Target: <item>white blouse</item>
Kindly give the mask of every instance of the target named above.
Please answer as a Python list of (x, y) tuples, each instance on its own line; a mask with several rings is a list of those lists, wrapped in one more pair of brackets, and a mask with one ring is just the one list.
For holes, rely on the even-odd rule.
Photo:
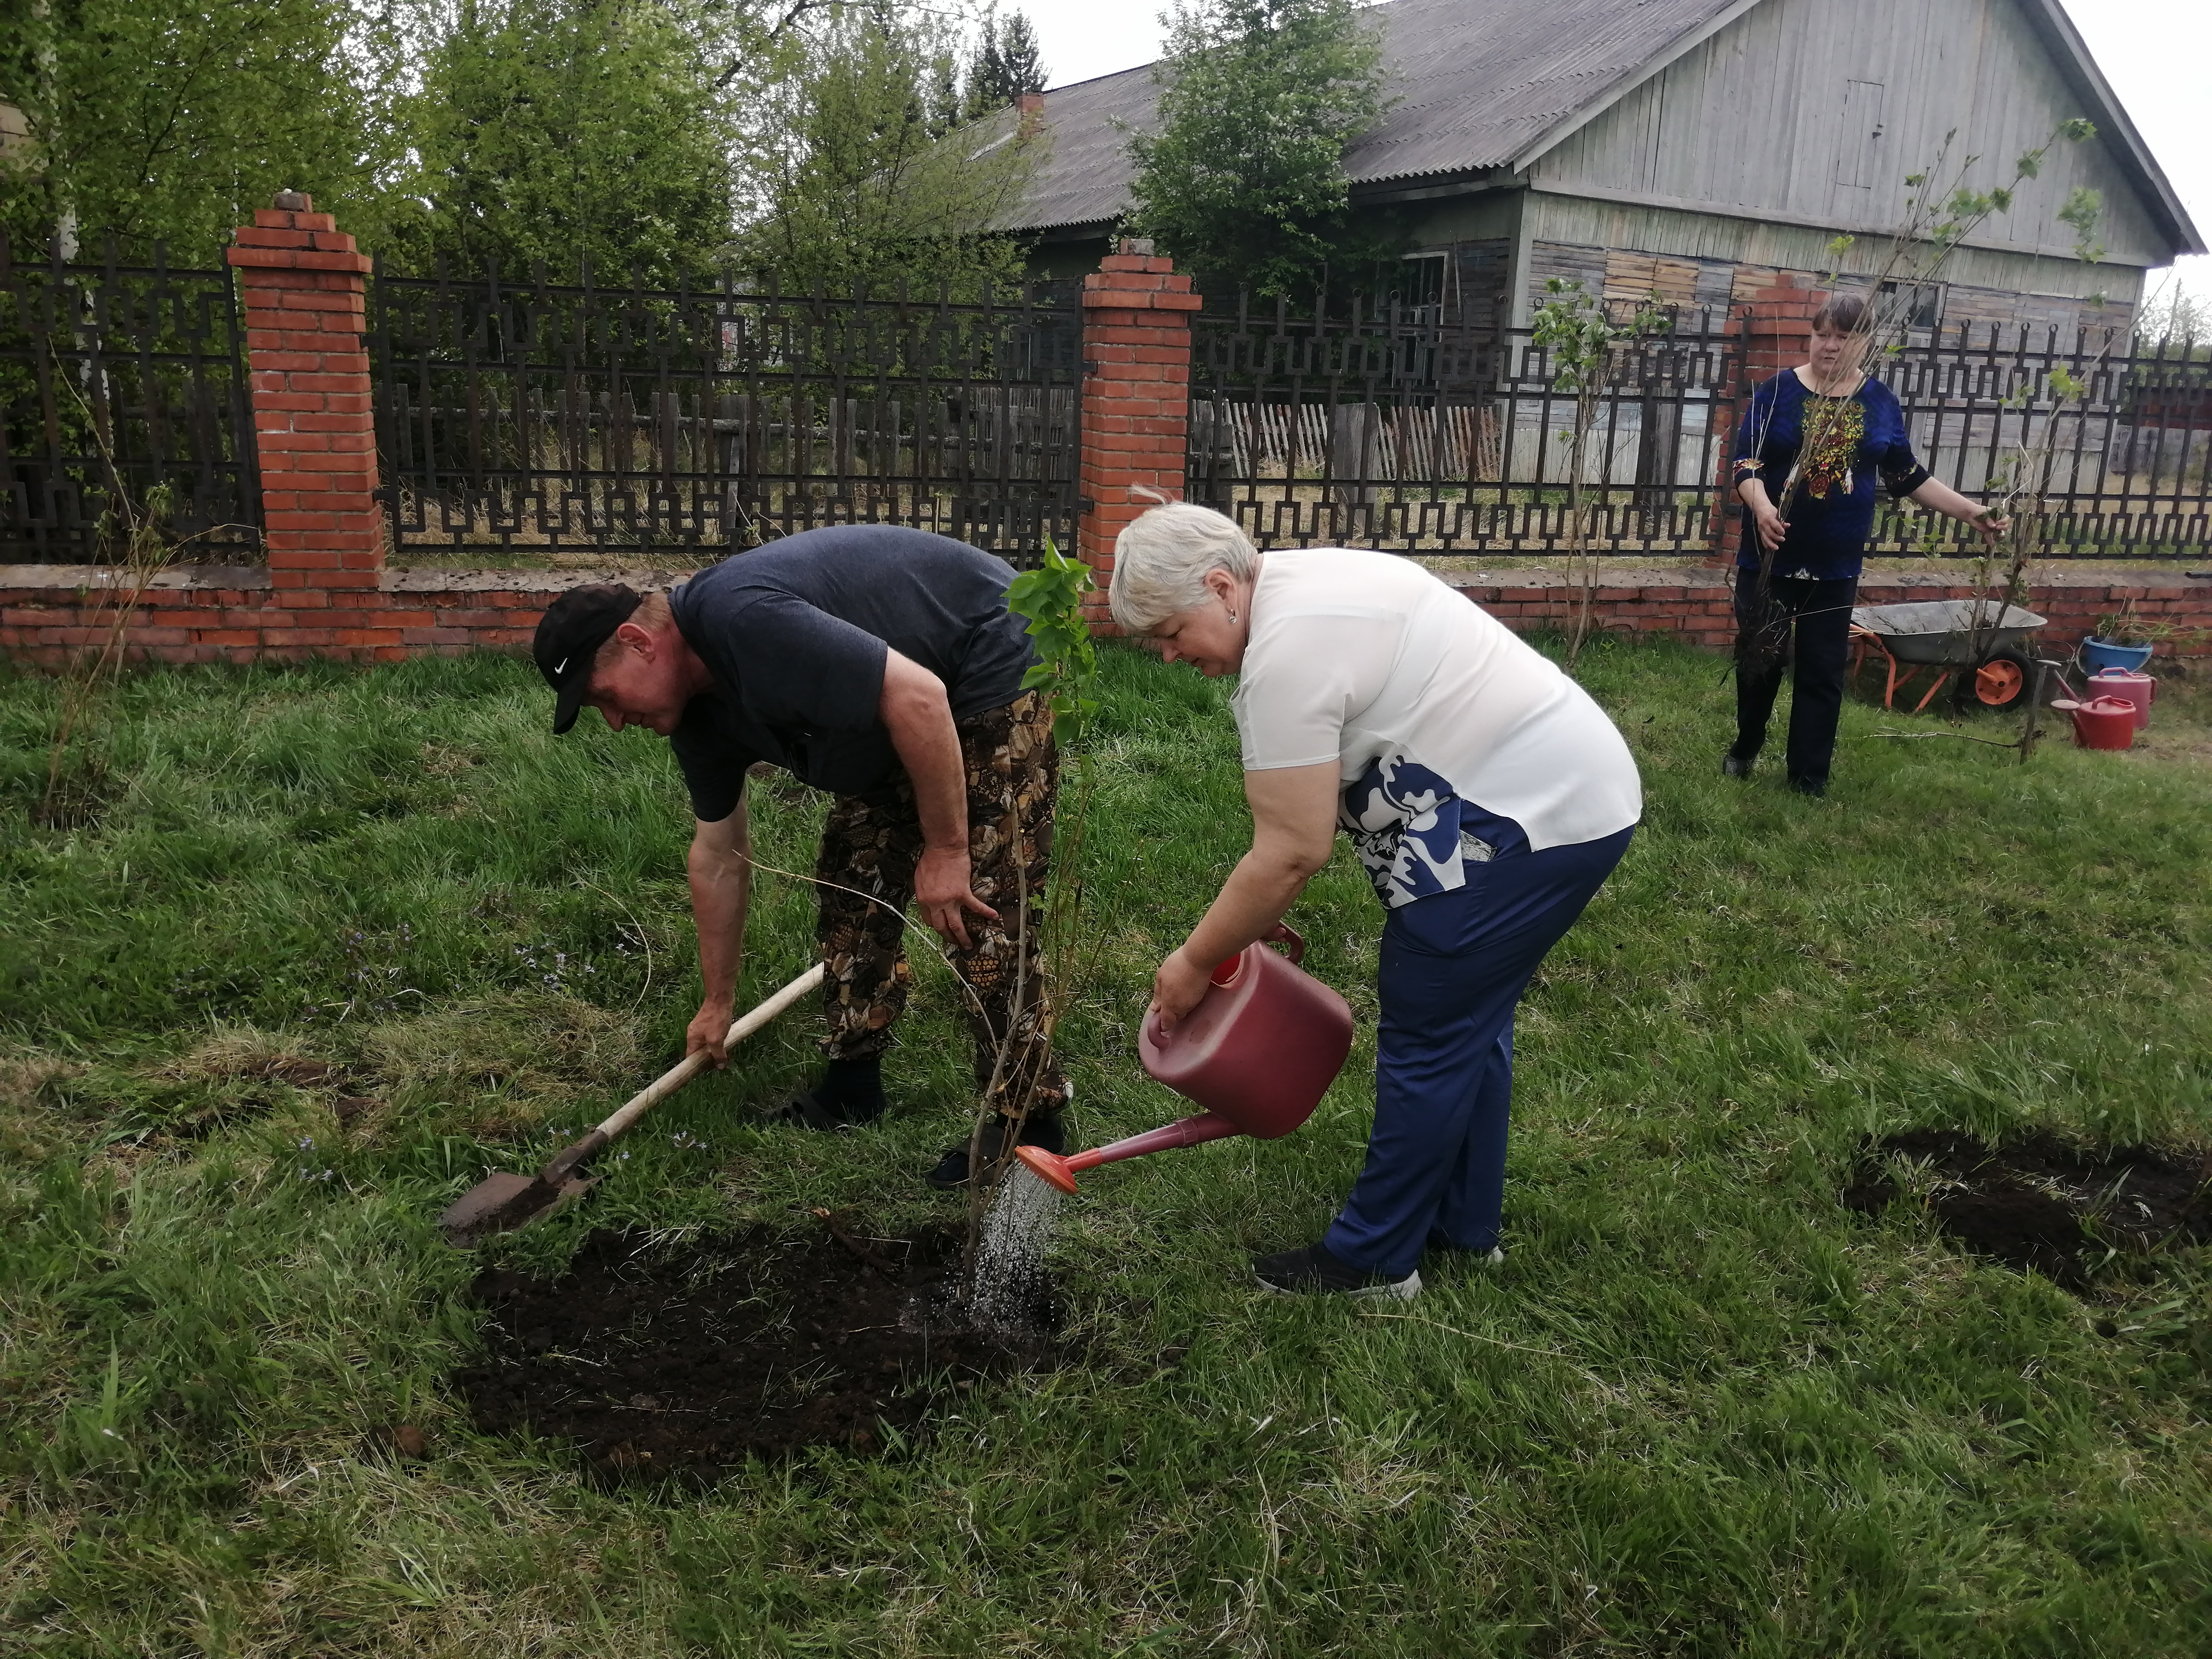
[(1488, 859), (1492, 848), (1459, 830), (1462, 803), (1519, 824), (1532, 851), (1601, 839), (1635, 824), (1641, 814), (1640, 781), (1630, 750), (1610, 720), (1577, 684), (1492, 617), (1414, 562), (1397, 556), (1357, 550), (1321, 549), (1266, 553), (1252, 600), (1249, 638), (1233, 704), (1248, 771), (1337, 763), (1345, 789), (1340, 817), (1385, 902), (1394, 907), (1465, 884), (1464, 860)]

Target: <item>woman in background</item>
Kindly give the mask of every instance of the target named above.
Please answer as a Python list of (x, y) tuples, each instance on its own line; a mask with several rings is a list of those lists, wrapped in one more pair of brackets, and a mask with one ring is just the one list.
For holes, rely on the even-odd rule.
[[(1861, 298), (1843, 295), (1824, 303), (1811, 321), (1808, 360), (1757, 387), (1735, 445), (1735, 477), (1744, 511), (1736, 582), (1738, 734), (1722, 762), (1726, 775), (1748, 779), (1761, 748), (1786, 661), (1795, 657), (1795, 676), (1784, 768), (1789, 787), (1810, 796), (1826, 793), (1844, 690), (1851, 614), (1881, 487), (1974, 526), (1989, 543), (2005, 534), (2008, 522), (1932, 477), (1914, 457), (1901, 408), (1889, 388), (1862, 371), (1870, 337), (1869, 308)], [(1776, 496), (1789, 501), (1791, 516), (1785, 522)]]

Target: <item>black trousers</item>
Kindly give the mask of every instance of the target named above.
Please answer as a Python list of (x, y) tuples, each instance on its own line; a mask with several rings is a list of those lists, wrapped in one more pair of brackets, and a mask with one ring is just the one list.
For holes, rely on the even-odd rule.
[(1773, 576), (1762, 602), (1756, 570), (1739, 568), (1734, 600), (1740, 634), (1736, 655), (1738, 731), (1733, 753), (1747, 760), (1759, 754), (1785, 667), (1795, 666), (1785, 764), (1790, 781), (1825, 787), (1831, 769), (1843, 696), (1856, 578), (1826, 580)]

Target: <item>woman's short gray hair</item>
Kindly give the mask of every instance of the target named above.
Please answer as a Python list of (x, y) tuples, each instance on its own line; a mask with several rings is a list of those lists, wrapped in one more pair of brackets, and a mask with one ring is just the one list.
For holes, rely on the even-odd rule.
[(1118, 533), (1109, 602), (1114, 620), (1133, 633), (1147, 633), (1172, 614), (1200, 605), (1207, 595), (1203, 579), (1210, 570), (1223, 569), (1241, 581), (1251, 578), (1259, 556), (1249, 537), (1233, 520), (1215, 511), (1188, 502), (1170, 502), (1151, 507)]

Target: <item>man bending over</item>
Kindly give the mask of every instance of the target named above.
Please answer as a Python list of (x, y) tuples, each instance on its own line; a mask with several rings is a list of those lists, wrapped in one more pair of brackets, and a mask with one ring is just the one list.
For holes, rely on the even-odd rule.
[[(735, 1002), (751, 875), (744, 780), (755, 763), (775, 764), (834, 797), (817, 857), (817, 942), (824, 969), (827, 1068), (818, 1083), (776, 1108), (776, 1120), (826, 1131), (874, 1121), (886, 1109), (879, 1066), (911, 984), (902, 921), (910, 900), (946, 944), (973, 1037), (978, 1091), (1000, 1079), (981, 1156), (1000, 1157), (1014, 1102), (1030, 1103), (1023, 1139), (1059, 1151), (1066, 1088), (1037, 1023), (1038, 947), (1058, 774), (1049, 708), (1019, 684), (1035, 657), (1023, 625), (1006, 607), (1011, 567), (963, 544), (911, 528), (857, 525), (808, 531), (713, 565), (663, 597), (606, 583), (572, 589), (547, 609), (533, 641), (536, 663), (556, 694), (556, 732), (567, 732), (584, 706), (598, 708), (613, 730), (640, 725), (667, 738), (685, 778), (696, 823), (687, 862), (705, 993), (686, 1042), (720, 1063)], [(964, 1143), (928, 1172), (933, 1187), (959, 1187), (969, 1174)], [(1025, 933), (1016, 919), (1024, 875), (1031, 908)], [(1027, 971), (1018, 972), (1017, 933), (1027, 939)], [(996, 1049), (1011, 1026), (1012, 1045), (1001, 1068)]]

